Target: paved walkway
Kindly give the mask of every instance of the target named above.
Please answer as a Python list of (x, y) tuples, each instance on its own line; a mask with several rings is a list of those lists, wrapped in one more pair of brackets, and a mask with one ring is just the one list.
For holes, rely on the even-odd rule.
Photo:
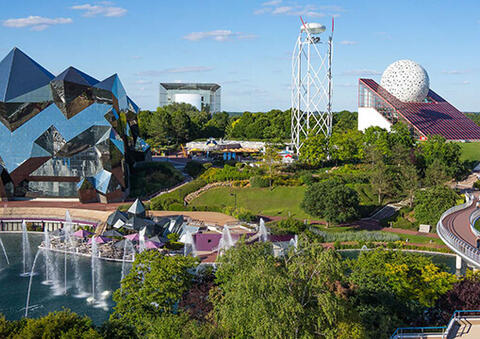
[(470, 215), (476, 208), (476, 203), (478, 200), (479, 193), (477, 192), (475, 196), (474, 202), (469, 208), (458, 211), (449, 215), (445, 217), (443, 223), (446, 228), (453, 233), (458, 237), (476, 248), (476, 236), (472, 232), (470, 228), (469, 219)]

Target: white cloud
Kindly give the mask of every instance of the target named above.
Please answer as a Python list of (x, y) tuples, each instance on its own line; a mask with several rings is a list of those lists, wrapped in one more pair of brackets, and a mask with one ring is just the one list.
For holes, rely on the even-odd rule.
[(136, 74), (139, 76), (147, 76), (152, 77), (159, 76), (170, 73), (190, 73), (207, 72), (213, 70), (213, 68), (211, 67), (199, 66), (187, 66), (185, 67), (171, 68), (160, 70), (151, 70), (143, 71)]
[(97, 15), (108, 17), (117, 17), (124, 16), (127, 12), (127, 10), (121, 7), (111, 6), (111, 3), (107, 2), (101, 2), (103, 3), (92, 5), (94, 4), (87, 4), (72, 6), (71, 9), (76, 10), (84, 11), (83, 16), (88, 17), (99, 16)]
[(139, 85), (144, 84), (150, 84), (153, 82), (150, 80), (141, 80), (143, 79), (135, 81), (136, 84), (141, 84)]
[(241, 39), (252, 39), (258, 36), (251, 34), (246, 34), (237, 32), (233, 32), (230, 30), (212, 30), (214, 31), (202, 32), (193, 32), (183, 36), (183, 39), (191, 41), (197, 41), (207, 39), (212, 39), (216, 41), (223, 42), (234, 38)]
[(469, 73), (469, 71), (465, 70), (443, 70), (442, 73), (444, 74), (455, 75), (459, 75)]
[(371, 76), (380, 75), (383, 73), (374, 70), (362, 69), (358, 69), (354, 70), (351, 70), (342, 72), (341, 75), (346, 76)]
[(292, 3), (291, 5), (281, 5), (280, 7), (281, 1), (271, 1), (261, 4), (267, 7), (260, 8), (254, 11), (255, 15), (267, 14), (276, 15), (301, 16), (309, 17), (314, 18), (318, 18), (326, 16), (326, 15), (339, 16), (338, 12), (344, 12), (343, 8), (339, 6), (320, 6), (308, 4), (309, 5), (300, 5)]
[(270, 1), (262, 3), (262, 6), (274, 6), (278, 5), (283, 1), (281, 0), (274, 0)]
[(38, 16), (28, 16), (30, 17), (22, 18), (8, 19), (3, 22), (3, 26), (8, 27), (15, 28), (19, 28), (30, 27), (31, 30), (37, 31), (41, 31), (53, 25), (64, 24), (69, 24), (74, 21), (70, 18), (61, 18), (63, 17), (55, 18), (49, 18)]
[(359, 43), (356, 41), (342, 40), (344, 41), (340, 41), (340, 44), (343, 45), (355, 45)]

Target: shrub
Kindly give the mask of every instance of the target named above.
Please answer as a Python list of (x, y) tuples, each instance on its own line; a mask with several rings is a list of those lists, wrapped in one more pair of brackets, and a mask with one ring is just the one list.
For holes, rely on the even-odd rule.
[(188, 161), (185, 166), (185, 172), (189, 174), (190, 176), (195, 178), (196, 177), (203, 173), (205, 169), (201, 163), (197, 161), (191, 160), (193, 161)]
[(250, 178), (250, 183), (251, 187), (256, 187), (260, 188), (265, 187), (269, 187), (270, 185), (270, 181), (268, 178), (259, 176), (254, 176)]
[(204, 163), (203, 166), (204, 169), (207, 170), (213, 166), (214, 165), (210, 162), (206, 162), (208, 163)]
[(338, 241), (343, 242), (352, 241), (356, 241), (364, 243), (373, 241), (380, 242), (390, 242), (399, 241), (400, 237), (396, 234), (379, 232), (375, 231), (357, 231), (335, 232), (327, 232), (317, 231), (315, 233), (323, 238), (325, 242), (333, 242)]
[(182, 203), (174, 202), (167, 206), (169, 211), (184, 211), (188, 210), (184, 204)]
[(202, 178), (198, 178), (169, 193), (163, 194), (151, 199), (151, 203), (150, 206), (152, 210), (168, 210), (170, 205), (177, 203), (183, 205), (185, 197), (189, 194), (198, 190), (207, 184)]
[(252, 222), (256, 220), (257, 216), (252, 212), (244, 208), (239, 208), (235, 209), (235, 208), (231, 206), (226, 206), (223, 211), (224, 213), (232, 216), (242, 221), (248, 222)]
[(316, 180), (313, 176), (313, 175), (309, 173), (306, 173), (300, 176), (300, 181), (301, 183), (309, 186), (316, 182)]
[(480, 190), (480, 180), (477, 180), (475, 183), (474, 181), (473, 188)]
[(297, 219), (290, 217), (289, 218), (279, 221), (276, 226), (280, 231), (293, 234), (298, 234), (302, 233), (305, 229), (305, 224), (301, 221)]

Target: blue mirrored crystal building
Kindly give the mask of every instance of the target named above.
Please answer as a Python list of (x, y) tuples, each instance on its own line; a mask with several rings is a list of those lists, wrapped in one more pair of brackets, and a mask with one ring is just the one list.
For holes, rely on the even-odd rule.
[(81, 201), (99, 201), (103, 202), (120, 201), (128, 195), (130, 167), (137, 161), (143, 161), (150, 157), (149, 147), (138, 135), (138, 126), (136, 116), (139, 110), (135, 103), (128, 97), (116, 73), (101, 82), (71, 66), (56, 77), (16, 47), (0, 62), (0, 199), (16, 196), (80, 197)]

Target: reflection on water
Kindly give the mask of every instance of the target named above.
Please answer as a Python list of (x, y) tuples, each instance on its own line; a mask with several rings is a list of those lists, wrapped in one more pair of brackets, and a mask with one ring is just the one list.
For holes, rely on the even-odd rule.
[[(52, 286), (41, 284), (47, 280), (45, 273), (45, 258), (42, 254), (38, 259), (35, 269), (36, 274), (33, 278), (30, 300), (29, 317), (38, 317), (43, 316), (53, 311), (68, 308), (81, 315), (88, 315), (97, 325), (106, 320), (112, 311), (113, 303), (111, 293), (120, 287), (121, 263), (100, 261), (103, 280), (103, 287), (105, 298), (100, 307), (96, 304), (90, 304), (86, 301), (91, 294), (84, 291), (91, 291), (91, 265), (90, 258), (78, 257), (76, 263), (71, 255), (67, 259), (67, 294), (55, 295)], [(23, 270), (22, 255), (22, 234), (0, 234), (10, 261), (10, 266), (6, 262), (4, 256), (0, 256), (0, 312), (9, 320), (19, 319), (24, 315), (29, 278), (20, 276)], [(63, 278), (64, 270), (64, 254), (52, 252), (53, 260), (62, 264), (57, 266), (59, 271), (58, 276)], [(30, 233), (29, 236), (32, 247), (32, 253), (36, 254), (37, 246), (42, 242), (42, 233), (34, 234)], [(82, 294), (77, 291), (78, 279), (82, 282), (84, 290)], [(73, 265), (78, 265), (79, 276), (75, 280)]]

